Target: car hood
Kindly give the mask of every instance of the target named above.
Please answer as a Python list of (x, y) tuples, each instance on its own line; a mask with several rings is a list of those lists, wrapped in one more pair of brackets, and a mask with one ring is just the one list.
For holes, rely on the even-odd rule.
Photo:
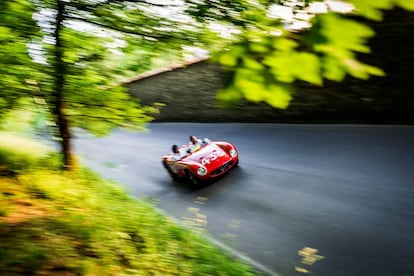
[(205, 166), (208, 169), (214, 169), (219, 166), (231, 159), (231, 156), (218, 146), (213, 143), (202, 148), (188, 156), (187, 156), (181, 160), (182, 162), (195, 163)]

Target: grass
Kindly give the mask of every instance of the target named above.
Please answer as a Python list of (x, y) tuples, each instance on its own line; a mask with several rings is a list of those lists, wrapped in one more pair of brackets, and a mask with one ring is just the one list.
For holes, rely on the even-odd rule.
[[(18, 140), (8, 134), (0, 133), (0, 153), (3, 174), (0, 178), (0, 275), (238, 275), (258, 275), (255, 271), (247, 265), (232, 258), (224, 252), (193, 232), (185, 229), (163, 215), (150, 203), (140, 201), (130, 196), (116, 183), (101, 179), (97, 174), (86, 169), (79, 169), (74, 172), (64, 172), (57, 170), (57, 158), (44, 147), (29, 140)], [(15, 142), (19, 141), (19, 147), (9, 145), (10, 141)]]
[(51, 168), (56, 168), (59, 164), (59, 155), (48, 148), (44, 145), (19, 135), (12, 133), (0, 132), (0, 174), (15, 173), (26, 170), (32, 167), (43, 166), (48, 166)]

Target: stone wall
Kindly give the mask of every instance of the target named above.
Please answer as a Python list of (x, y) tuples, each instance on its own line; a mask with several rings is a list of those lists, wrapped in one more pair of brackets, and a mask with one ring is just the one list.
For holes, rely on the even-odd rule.
[(157, 74), (149, 76), (127, 84), (129, 89), (133, 95), (141, 99), (142, 104), (162, 103), (166, 105), (161, 110), (160, 114), (156, 115), (157, 121), (183, 121), (216, 122), (255, 121), (269, 122), (276, 119), (274, 115), (281, 112), (264, 104), (259, 105), (250, 103), (238, 103), (237, 105), (227, 108), (222, 107), (216, 102), (215, 94), (223, 84), (223, 72), (218, 64), (215, 64), (208, 61), (202, 61), (196, 63), (190, 64), (182, 68), (178, 68)]
[(414, 124), (414, 89), (412, 89), (414, 57), (414, 37), (412, 33), (414, 26), (414, 13), (410, 13), (400, 10), (395, 10), (387, 13), (385, 21), (377, 23), (370, 23), (377, 32), (377, 36), (370, 42), (373, 51), (371, 55), (360, 57), (368, 63), (376, 65), (384, 69), (387, 73), (387, 77), (374, 77), (367, 81), (356, 80), (350, 77), (340, 83), (326, 82), (324, 87), (317, 87), (302, 83), (297, 83), (293, 101), (286, 110), (275, 109), (266, 104), (258, 104), (243, 102), (229, 108), (224, 108), (217, 105), (215, 94), (223, 84), (225, 73), (218, 65), (205, 60), (139, 78), (127, 84), (128, 89), (132, 94), (141, 99), (141, 103), (150, 105), (157, 102), (166, 104), (155, 117), (157, 121), (218, 122), (239, 122), (310, 123), (391, 123)]

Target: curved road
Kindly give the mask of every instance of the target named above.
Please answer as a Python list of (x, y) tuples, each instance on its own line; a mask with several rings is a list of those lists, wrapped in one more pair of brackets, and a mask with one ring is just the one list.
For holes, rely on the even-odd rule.
[[(260, 124), (215, 124), (160, 123), (149, 125), (150, 133), (133, 133), (117, 131), (105, 138), (95, 138), (79, 133), (74, 143), (76, 151), (87, 165), (109, 178), (121, 182), (133, 196), (155, 200), (160, 208), (180, 221), (197, 229), (205, 229), (215, 240), (247, 257), (268, 274), (281, 275), (303, 275), (308, 272), (317, 275), (353, 276), (358, 275), (414, 275), (414, 126), (296, 125)], [(232, 142), (238, 147), (240, 154), (240, 166), (218, 181), (203, 188), (195, 188), (188, 185), (172, 182), (161, 166), (160, 159), (174, 143), (185, 144), (190, 134)]]

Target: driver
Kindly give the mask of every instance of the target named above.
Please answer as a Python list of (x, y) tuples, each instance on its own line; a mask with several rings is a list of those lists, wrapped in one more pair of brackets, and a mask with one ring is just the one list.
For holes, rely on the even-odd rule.
[(190, 141), (188, 147), (189, 147), (188, 151), (190, 152), (194, 152), (201, 148), (203, 146), (207, 144), (207, 139), (203, 140), (196, 138), (198, 137), (194, 135), (190, 135), (189, 138)]

